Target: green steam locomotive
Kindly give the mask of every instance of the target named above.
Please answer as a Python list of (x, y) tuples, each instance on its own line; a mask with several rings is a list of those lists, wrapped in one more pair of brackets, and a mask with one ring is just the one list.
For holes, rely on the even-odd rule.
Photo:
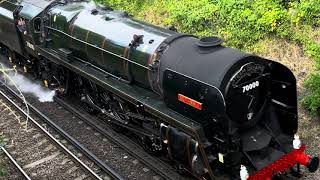
[[(134, 19), (127, 13), (86, 1), (16, 0), (0, 0), (0, 39), (1, 53), (25, 72), (29, 73), (42, 80), (45, 86), (55, 89), (62, 94), (75, 94), (86, 106), (88, 111), (103, 114), (107, 117), (107, 121), (118, 131), (130, 131), (139, 137), (144, 148), (149, 152), (156, 155), (166, 155), (180, 168), (197, 178), (214, 179), (226, 174), (232, 179), (267, 179), (288, 173), (298, 164), (305, 165), (312, 173), (317, 170), (320, 158), (304, 154), (305, 145), (292, 144), (298, 126), (296, 83), (295, 77), (289, 69), (279, 63), (223, 46), (222, 40), (216, 37), (201, 38), (154, 26)], [(296, 136), (295, 142), (299, 142)]]

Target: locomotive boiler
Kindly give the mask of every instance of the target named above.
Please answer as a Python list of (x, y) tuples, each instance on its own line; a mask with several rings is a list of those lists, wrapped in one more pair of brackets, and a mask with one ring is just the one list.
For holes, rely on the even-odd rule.
[(221, 39), (214, 37), (199, 38), (154, 26), (134, 19), (126, 12), (118, 11), (87, 1), (68, 1), (6, 0), (0, 2), (0, 40), (2, 53), (8, 56), (9, 60), (23, 70), (42, 80), (45, 86), (56, 89), (62, 94), (72, 94), (77, 96), (90, 112), (103, 114), (108, 122), (118, 131), (134, 133), (139, 137), (142, 145), (147, 151), (155, 155), (164, 154), (182, 169), (196, 177), (212, 179), (227, 175), (232, 179), (240, 178), (240, 169), (247, 169), (248, 173), (246, 179), (267, 179), (294, 171), (294, 166), (302, 164), (312, 172), (318, 170), (319, 158), (304, 154), (305, 146), (300, 144), (293, 146), (294, 136), (297, 132), (298, 119), (297, 108), (296, 80), (291, 71), (286, 67), (276, 62), (230, 48), (224, 47)]

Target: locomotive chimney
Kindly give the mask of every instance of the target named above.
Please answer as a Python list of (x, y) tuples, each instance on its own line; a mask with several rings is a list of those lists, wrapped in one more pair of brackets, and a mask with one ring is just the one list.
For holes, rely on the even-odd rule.
[(223, 43), (223, 40), (217, 37), (211, 36), (213, 37), (206, 37), (199, 39), (199, 41), (197, 43), (198, 46), (204, 48), (214, 47), (219, 46)]

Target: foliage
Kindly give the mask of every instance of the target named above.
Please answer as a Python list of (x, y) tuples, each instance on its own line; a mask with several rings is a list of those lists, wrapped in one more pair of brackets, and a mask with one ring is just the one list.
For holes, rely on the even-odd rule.
[[(194, 34), (200, 36), (217, 36), (221, 37), (226, 41), (226, 45), (238, 48), (247, 51), (257, 50), (255, 46), (257, 42), (270, 36), (279, 38), (283, 38), (295, 43), (300, 44), (304, 51), (305, 55), (314, 59), (318, 62), (318, 70), (320, 70), (320, 46), (311, 35), (315, 29), (319, 29), (320, 25), (320, 0), (223, 0), (183, 0), (185, 1), (177, 0), (97, 0), (101, 3), (103, 3), (118, 9), (125, 10), (132, 14), (137, 18), (166, 27), (166, 26), (173, 25), (177, 28), (179, 32)], [(314, 111), (320, 107), (320, 77), (319, 73), (312, 73), (305, 85), (310, 92), (303, 102), (304, 105)]]
[[(2, 167), (0, 163), (0, 177), (7, 176), (8, 175), (8, 171), (6, 167)], [(1, 157), (1, 156), (0, 155), (0, 157)]]
[(6, 176), (8, 173), (6, 169), (5, 168), (1, 168), (0, 166), (0, 178), (2, 176)]
[(137, 0), (132, 1), (128, 0), (129, 1), (123, 0), (110, 0), (104, 1), (98, 0), (98, 2), (103, 3), (108, 6), (117, 7), (121, 7), (121, 9), (126, 11), (131, 12), (137, 11), (141, 8), (143, 8), (143, 7), (146, 2), (147, 1)]
[(314, 115), (318, 112), (320, 103), (320, 75), (319, 73), (315, 73), (310, 76), (310, 77), (305, 83), (307, 88), (308, 88), (311, 93), (304, 98), (302, 102), (304, 106), (308, 107)]

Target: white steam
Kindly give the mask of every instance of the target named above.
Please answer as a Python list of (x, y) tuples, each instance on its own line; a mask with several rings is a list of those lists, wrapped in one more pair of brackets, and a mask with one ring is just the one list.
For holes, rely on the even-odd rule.
[[(10, 85), (16, 85), (22, 93), (29, 93), (36, 97), (37, 97), (40, 102), (53, 102), (53, 98), (55, 94), (55, 91), (46, 89), (44, 87), (43, 88), (39, 82), (34, 82), (30, 80), (22, 75), (17, 73), (10, 72), (8, 75), (10, 78), (9, 80), (7, 77), (7, 83)], [(10, 79), (14, 81), (12, 83), (10, 80)]]

